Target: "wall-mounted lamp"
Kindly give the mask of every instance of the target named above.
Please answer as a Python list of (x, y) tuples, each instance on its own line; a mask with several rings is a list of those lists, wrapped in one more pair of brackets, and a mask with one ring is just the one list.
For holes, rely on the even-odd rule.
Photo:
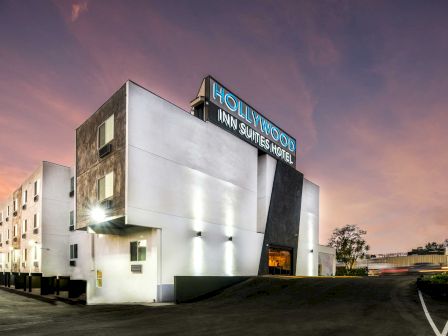
[(228, 241), (233, 241), (233, 237), (231, 236), (229, 236), (228, 239)]
[(197, 237), (202, 237), (202, 232), (200, 231), (199, 230), (196, 234)]
[(312, 249), (311, 248), (310, 253), (313, 253), (315, 251)]
[(104, 209), (98, 206), (90, 210), (90, 216), (93, 221), (97, 223), (101, 222), (105, 219), (106, 215)]

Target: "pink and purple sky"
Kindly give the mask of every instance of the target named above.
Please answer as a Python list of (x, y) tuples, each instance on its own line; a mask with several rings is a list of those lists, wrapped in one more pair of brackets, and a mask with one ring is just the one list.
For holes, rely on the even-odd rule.
[(333, 228), (348, 224), (357, 224), (368, 231), (367, 239), (374, 253), (404, 251), (431, 241), (441, 241), (448, 237), (448, 131), (448, 36), (447, 3), (443, 1), (128, 1), (101, 0), (81, 1), (0, 1), (0, 201), (10, 193), (44, 160), (70, 165), (74, 164), (74, 130), (129, 78), (187, 110), (204, 75), (211, 74), (296, 138), (299, 146), (297, 168), (321, 187), (321, 242), (325, 244)]

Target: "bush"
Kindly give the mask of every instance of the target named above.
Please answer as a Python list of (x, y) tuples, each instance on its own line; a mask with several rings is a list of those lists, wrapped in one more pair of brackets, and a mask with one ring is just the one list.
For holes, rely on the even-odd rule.
[(337, 268), (336, 272), (336, 276), (367, 276), (368, 274), (368, 269), (366, 268), (358, 268), (350, 270), (346, 270), (345, 268)]
[(430, 276), (428, 280), (432, 283), (437, 284), (448, 284), (448, 272), (444, 272), (446, 273), (442, 273)]

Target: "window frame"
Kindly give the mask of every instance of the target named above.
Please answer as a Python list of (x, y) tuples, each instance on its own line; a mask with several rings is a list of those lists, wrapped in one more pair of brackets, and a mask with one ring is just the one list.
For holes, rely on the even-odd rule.
[[(97, 199), (100, 203), (106, 200), (111, 199), (114, 197), (115, 177), (115, 175), (113, 171), (112, 171), (97, 179), (96, 187), (97, 191)], [(108, 196), (106, 194), (107, 177), (108, 175), (112, 175), (112, 194)], [(99, 189), (100, 182), (103, 178), (104, 180), (104, 191), (105, 197), (102, 199), (100, 199), (100, 187)]]
[[(130, 241), (129, 245), (130, 247), (130, 262), (145, 262), (147, 257), (147, 240), (133, 240), (135, 241)], [(137, 244), (135, 245), (136, 247), (135, 254), (136, 258), (137, 259), (133, 260), (133, 253), (132, 248), (133, 250), (133, 244)], [(144, 256), (142, 259), (140, 253), (140, 249), (143, 249), (144, 247)], [(141, 241), (145, 243), (144, 246), (140, 246)]]
[[(97, 127), (97, 149), (99, 150), (107, 145), (113, 141), (115, 136), (115, 121), (114, 114), (111, 115)], [(106, 126), (107, 120), (108, 122), (111, 118), (113, 121), (113, 125), (112, 136), (110, 140), (106, 142), (101, 146), (100, 145), (100, 129), (103, 125), (105, 128), (105, 139), (106, 137), (106, 130), (107, 130)]]

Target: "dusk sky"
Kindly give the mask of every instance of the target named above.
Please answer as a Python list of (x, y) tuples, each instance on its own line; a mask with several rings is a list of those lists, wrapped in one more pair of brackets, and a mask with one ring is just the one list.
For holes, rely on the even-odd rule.
[(189, 101), (194, 98), (203, 77), (210, 74), (296, 138), (298, 143), (297, 168), (321, 187), (320, 242), (326, 243), (333, 228), (348, 224), (357, 224), (368, 231), (368, 242), (375, 253), (404, 251), (431, 241), (441, 242), (448, 237), (448, 131), (448, 4), (442, 1), (263, 1), (12, 1), (0, 0), (0, 201), (13, 191), (44, 160), (70, 165), (74, 165), (74, 130), (129, 78), (185, 109), (189, 109)]

